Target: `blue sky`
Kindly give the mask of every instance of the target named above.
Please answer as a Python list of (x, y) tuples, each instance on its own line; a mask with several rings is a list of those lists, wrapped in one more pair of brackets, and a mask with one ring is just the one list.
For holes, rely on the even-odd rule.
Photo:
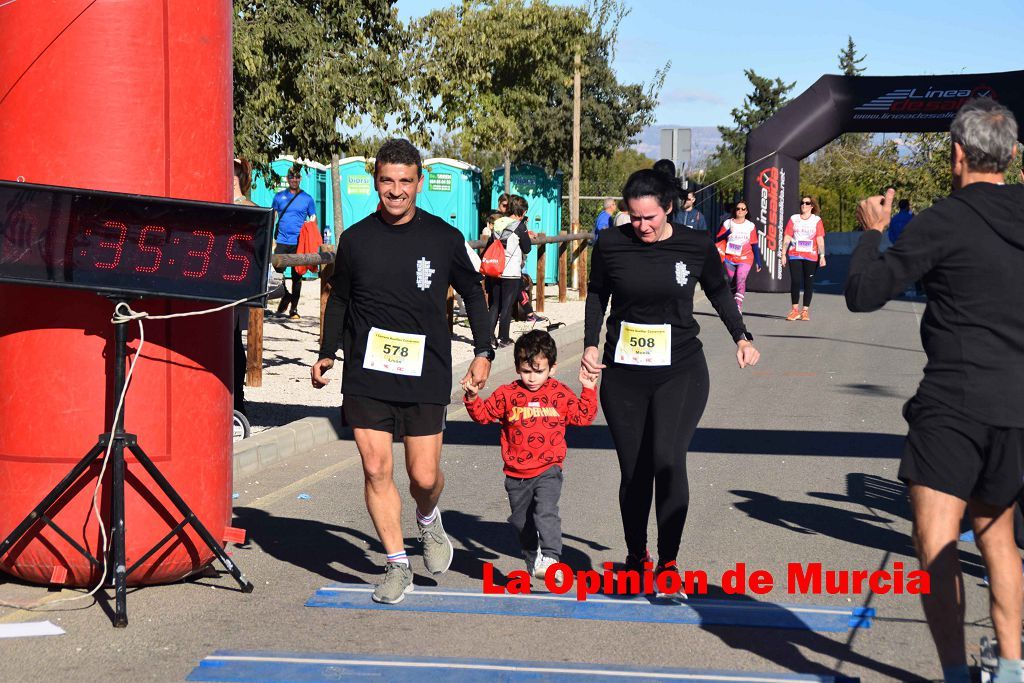
[[(751, 88), (742, 71), (751, 67), (761, 75), (796, 83), (794, 97), (825, 73), (838, 73), (837, 56), (851, 34), (861, 54), (867, 54), (865, 75), (892, 75), (999, 72), (1024, 68), (1024, 0), (975, 0), (966, 2), (911, 0), (786, 0), (721, 3), (678, 0), (626, 0), (633, 12), (622, 22), (614, 66), (621, 82), (647, 81), (667, 59), (672, 62), (657, 112), (657, 125), (708, 126), (731, 123), (729, 112), (740, 104)], [(399, 15), (405, 20), (453, 4), (452, 0), (398, 0)], [(558, 4), (578, 4), (559, 0)]]

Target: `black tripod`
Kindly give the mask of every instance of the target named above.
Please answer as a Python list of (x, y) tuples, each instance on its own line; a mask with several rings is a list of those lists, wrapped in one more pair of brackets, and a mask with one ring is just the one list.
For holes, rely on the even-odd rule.
[[(124, 433), (124, 411), (122, 406), (115, 423), (114, 433), (103, 433), (90, 451), (0, 544), (0, 558), (35, 525), (40, 521), (48, 525), (94, 566), (102, 569), (103, 563), (84, 548), (56, 524), (50, 516), (50, 508), (78, 479), (92, 463), (103, 456), (111, 442), (111, 476), (109, 518), (113, 539), (109, 551), (109, 564), (113, 569), (113, 579), (115, 590), (115, 611), (113, 623), (114, 627), (126, 627), (128, 623), (126, 599), (127, 580), (128, 576), (190, 524), (201, 538), (236, 581), (244, 593), (252, 592), (253, 586), (138, 444), (136, 435)], [(167, 497), (184, 517), (169, 533), (130, 567), (126, 567), (125, 547), (125, 468), (124, 451), (127, 447)], [(114, 412), (125, 387), (127, 354), (127, 323), (115, 324), (115, 351), (113, 385)], [(115, 315), (119, 305), (127, 303), (124, 296), (111, 296), (115, 303)]]

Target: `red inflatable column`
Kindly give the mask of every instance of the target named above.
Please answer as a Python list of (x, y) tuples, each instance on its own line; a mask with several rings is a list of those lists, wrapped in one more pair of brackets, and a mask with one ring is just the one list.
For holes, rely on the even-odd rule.
[[(113, 0), (63, 0), (59, 2), (13, 2), (0, 7), (0, 179), (222, 202), (231, 201), (232, 118), (231, 0), (118, 2)], [(0, 285), (0, 526), (0, 539), (7, 535), (111, 426), (112, 301), (75, 290)], [(215, 537), (222, 537), (231, 514), (231, 314), (220, 314), (146, 323), (145, 346), (126, 399), (125, 425)], [(127, 451), (126, 535), (129, 566), (168, 533), (178, 521), (177, 512)], [(55, 568), (66, 567), (71, 585), (88, 585), (99, 573), (50, 528), (38, 527), (0, 561), (3, 570), (32, 582), (48, 582)], [(135, 584), (176, 580), (196, 570), (213, 557), (191, 530), (183, 532), (128, 579)], [(100, 544), (99, 530), (89, 510), (98, 471), (97, 463), (62, 501), (55, 521), (94, 553)], [(131, 305), (154, 314), (199, 309), (203, 305), (147, 298)], [(137, 347), (137, 324), (129, 329), (132, 350)]]

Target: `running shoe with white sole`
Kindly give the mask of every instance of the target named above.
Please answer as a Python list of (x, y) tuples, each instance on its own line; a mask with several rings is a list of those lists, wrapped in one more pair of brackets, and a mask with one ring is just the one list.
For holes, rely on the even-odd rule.
[(385, 567), (384, 579), (376, 587), (371, 598), (376, 602), (386, 604), (398, 604), (404, 599), (406, 594), (413, 591), (413, 572), (407, 563), (388, 562)]
[(444, 530), (440, 510), (438, 510), (434, 521), (427, 525), (422, 525), (417, 521), (421, 540), (423, 544), (423, 558), (426, 569), (433, 575), (442, 574), (448, 570), (453, 560), (453, 547)]

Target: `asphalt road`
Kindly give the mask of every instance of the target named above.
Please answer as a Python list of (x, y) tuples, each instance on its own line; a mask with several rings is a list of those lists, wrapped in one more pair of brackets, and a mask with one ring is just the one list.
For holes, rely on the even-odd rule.
[[(108, 602), (87, 600), (33, 611), (0, 608), (0, 623), (49, 619), (68, 631), (65, 636), (1, 641), (4, 680), (183, 680), (202, 658), (219, 649), (502, 659), (859, 676), (863, 681), (937, 679), (939, 671), (917, 598), (912, 595), (791, 595), (784, 590), (787, 564), (821, 562), (828, 568), (875, 570), (901, 562), (913, 569), (908, 508), (895, 472), (905, 430), (900, 406), (915, 390), (924, 362), (917, 331), (923, 303), (910, 300), (894, 302), (874, 314), (849, 314), (839, 293), (841, 263), (822, 270), (811, 322), (784, 322), (788, 295), (749, 294), (746, 317), (763, 359), (755, 369), (738, 370), (731, 342), (706, 301), (696, 306), (713, 382), (710, 400), (689, 454), (691, 504), (679, 562), (685, 569), (703, 569), (711, 579), (710, 598), (723, 598), (719, 577), (738, 562), (773, 573), (779, 585), (768, 595), (733, 596), (737, 600), (876, 608), (872, 627), (843, 633), (502, 616), (308, 608), (303, 605), (318, 588), (335, 583), (372, 583), (379, 573), (382, 552), (363, 504), (361, 471), (354, 445), (349, 439), (295, 457), (247, 481), (236, 482), (235, 525), (249, 530), (249, 544), (230, 548), (234, 558), (256, 585), (253, 594), (241, 594), (224, 573), (172, 585), (141, 588), (129, 593), (129, 628), (111, 628)], [(473, 425), (458, 406), (452, 406), (443, 459), (447, 483), (442, 502), (445, 523), (457, 549), (450, 573), (436, 579), (423, 574), (410, 503), (403, 519), (418, 585), (480, 591), (483, 561), (505, 574), (521, 567), (502, 485), (497, 427)], [(622, 559), (625, 553), (616, 501), (618, 469), (603, 415), (593, 427), (571, 430), (562, 504), (566, 562), (579, 570)], [(976, 547), (963, 542), (969, 649), (988, 631), (986, 596)], [(0, 584), (1, 600), (55, 599), (69, 595), (9, 582)], [(581, 342), (561, 350), (560, 376), (574, 387)], [(400, 447), (396, 449), (396, 478), (402, 491), (407, 487)]]

